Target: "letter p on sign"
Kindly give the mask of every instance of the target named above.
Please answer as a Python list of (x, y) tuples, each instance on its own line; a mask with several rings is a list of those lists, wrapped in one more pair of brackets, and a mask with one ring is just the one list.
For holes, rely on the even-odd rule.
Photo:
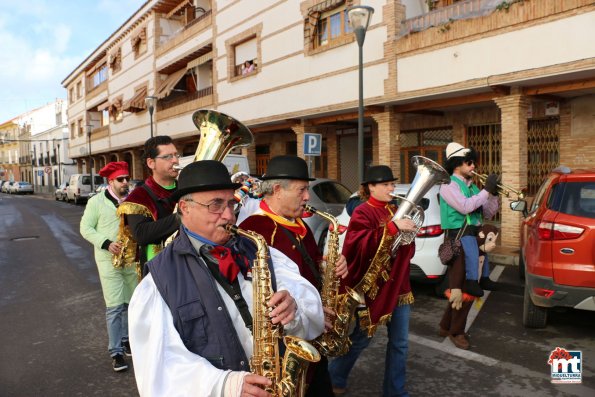
[(320, 156), (321, 154), (322, 138), (321, 134), (311, 133), (304, 133), (304, 155), (313, 156)]

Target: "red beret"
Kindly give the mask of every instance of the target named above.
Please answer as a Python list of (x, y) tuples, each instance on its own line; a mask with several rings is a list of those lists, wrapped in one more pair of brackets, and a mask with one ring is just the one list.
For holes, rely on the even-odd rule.
[(121, 161), (117, 162), (110, 162), (98, 172), (100, 176), (105, 177), (109, 180), (112, 180), (120, 176), (129, 176), (128, 162)]

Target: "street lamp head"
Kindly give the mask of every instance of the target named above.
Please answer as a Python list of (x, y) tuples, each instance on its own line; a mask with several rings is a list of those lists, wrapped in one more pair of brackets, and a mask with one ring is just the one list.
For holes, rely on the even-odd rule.
[(347, 8), (348, 18), (348, 22), (350, 27), (353, 31), (357, 31), (359, 29), (363, 29), (365, 33), (369, 25), (373, 12), (374, 14), (374, 9), (369, 6), (358, 5)]
[(145, 98), (145, 103), (148, 109), (150, 114), (152, 115), (156, 106), (158, 98), (154, 96), (148, 96), (146, 97)]

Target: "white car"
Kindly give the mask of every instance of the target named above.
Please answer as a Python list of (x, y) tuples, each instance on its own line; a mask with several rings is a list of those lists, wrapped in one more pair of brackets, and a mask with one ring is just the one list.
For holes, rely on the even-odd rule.
[[(438, 256), (438, 248), (444, 239), (444, 235), (440, 222), (439, 185), (434, 185), (426, 194), (419, 203), (424, 210), (425, 217), (421, 228), (415, 239), (416, 251), (414, 256), (411, 261), (410, 270), (410, 279), (423, 282), (436, 283), (436, 292), (440, 295), (444, 287), (441, 285), (447, 268), (441, 262)], [(351, 214), (347, 212), (347, 205), (337, 219), (340, 225), (348, 226)], [(406, 196), (411, 184), (399, 184), (395, 186), (394, 194), (401, 196)], [(341, 252), (346, 233), (340, 235), (339, 243)], [(350, 200), (357, 200), (355, 193)]]

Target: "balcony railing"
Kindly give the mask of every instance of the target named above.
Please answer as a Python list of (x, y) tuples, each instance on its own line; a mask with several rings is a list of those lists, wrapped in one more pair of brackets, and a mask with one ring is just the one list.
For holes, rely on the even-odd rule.
[(214, 87), (210, 86), (192, 93), (184, 94), (175, 94), (165, 98), (159, 101), (159, 110), (163, 110), (174, 107), (181, 104), (200, 98), (212, 95)]
[(474, 18), (489, 14), (499, 5), (502, 3), (502, 0), (466, 0), (457, 2), (449, 6), (442, 7), (424, 14), (406, 20), (402, 22), (401, 30), (399, 36), (403, 36), (413, 32), (423, 31), (429, 28), (442, 25), (453, 20)]

